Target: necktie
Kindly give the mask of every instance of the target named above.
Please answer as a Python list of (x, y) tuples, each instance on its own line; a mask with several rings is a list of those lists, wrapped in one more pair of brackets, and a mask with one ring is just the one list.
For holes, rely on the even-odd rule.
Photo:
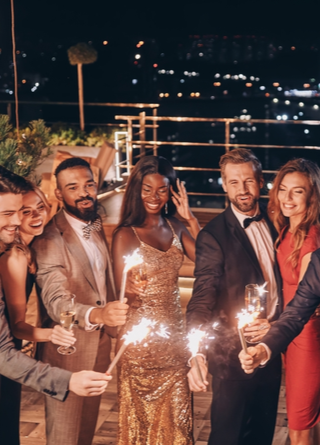
[(260, 212), (260, 214), (254, 217), (250, 218), (248, 218), (244, 219), (243, 224), (245, 230), (251, 223), (255, 221), (257, 222), (262, 220), (263, 218), (263, 216)]
[(102, 227), (102, 225), (100, 217), (97, 217), (95, 220), (89, 223), (82, 229), (83, 231), (83, 237), (88, 240), (90, 237), (92, 231), (100, 231)]

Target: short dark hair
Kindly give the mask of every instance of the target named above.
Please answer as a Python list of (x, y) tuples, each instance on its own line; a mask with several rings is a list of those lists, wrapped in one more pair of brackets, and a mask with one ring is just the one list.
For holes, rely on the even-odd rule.
[[(142, 158), (135, 166), (130, 175), (123, 200), (121, 210), (120, 221), (116, 229), (117, 231), (120, 227), (137, 226), (142, 225), (146, 216), (146, 212), (141, 197), (141, 190), (144, 177), (151, 174), (159, 174), (165, 177), (169, 180), (169, 185), (171, 185), (175, 191), (177, 191), (176, 182), (176, 173), (169, 161), (163, 157), (153, 156), (149, 155)], [(176, 214), (176, 208), (171, 199), (170, 198), (170, 188), (169, 190), (168, 212), (166, 214), (164, 209), (162, 209), (162, 216), (170, 216)]]
[(29, 181), (22, 177), (10, 171), (4, 167), (0, 165), (0, 193), (5, 194), (3, 193), (21, 194), (26, 193), (32, 190), (31, 186)]
[(82, 158), (78, 157), (73, 157), (63, 160), (56, 168), (54, 174), (56, 178), (57, 184), (58, 187), (58, 176), (61, 171), (71, 168), (81, 167), (88, 168), (92, 174), (92, 171), (90, 165), (87, 161)]
[(261, 163), (251, 150), (247, 149), (239, 148), (228, 152), (221, 156), (219, 164), (221, 171), (221, 175), (223, 182), (225, 179), (225, 168), (228, 163), (233, 164), (240, 164), (247, 163), (251, 162), (255, 173), (256, 178), (259, 182), (263, 178), (262, 171), (262, 167)]

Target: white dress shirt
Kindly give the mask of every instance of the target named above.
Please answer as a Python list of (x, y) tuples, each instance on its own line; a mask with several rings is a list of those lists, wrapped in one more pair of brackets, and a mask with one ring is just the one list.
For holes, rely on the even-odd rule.
[[(105, 306), (107, 299), (106, 273), (107, 263), (107, 259), (104, 253), (103, 245), (101, 239), (96, 231), (92, 231), (89, 239), (85, 239), (83, 235), (83, 229), (87, 224), (72, 216), (65, 211), (63, 212), (68, 222), (78, 237), (87, 255), (96, 283), (99, 294), (100, 295), (101, 307)], [(89, 318), (90, 314), (94, 307), (92, 307), (86, 312), (85, 319), (85, 330), (93, 330), (97, 329), (98, 325), (94, 325), (90, 323)]]
[[(268, 292), (266, 293), (267, 311), (267, 318), (271, 319), (275, 312), (278, 301), (278, 293), (277, 284), (274, 273), (275, 254), (274, 249), (273, 241), (266, 221), (263, 218), (262, 220), (253, 222), (245, 229), (244, 229), (254, 250), (258, 260), (265, 282), (267, 282), (266, 289)], [(243, 222), (249, 216), (243, 214), (236, 210), (234, 206), (231, 203), (231, 209), (242, 227), (244, 227)], [(257, 204), (257, 210), (255, 216), (259, 213), (259, 208)]]

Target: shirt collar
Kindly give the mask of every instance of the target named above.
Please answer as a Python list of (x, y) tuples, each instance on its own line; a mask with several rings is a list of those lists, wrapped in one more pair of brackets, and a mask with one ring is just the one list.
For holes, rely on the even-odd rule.
[(64, 215), (67, 221), (70, 225), (75, 231), (80, 233), (80, 231), (82, 235), (83, 233), (82, 229), (89, 223), (86, 223), (72, 216), (63, 209)]
[(235, 206), (231, 203), (230, 205), (233, 212), (235, 216), (239, 222), (242, 228), (244, 228), (244, 224), (243, 223), (246, 218), (249, 218), (257, 216), (260, 212), (259, 206), (257, 202), (257, 204), (256, 211), (254, 215), (250, 216), (243, 214), (236, 210)]

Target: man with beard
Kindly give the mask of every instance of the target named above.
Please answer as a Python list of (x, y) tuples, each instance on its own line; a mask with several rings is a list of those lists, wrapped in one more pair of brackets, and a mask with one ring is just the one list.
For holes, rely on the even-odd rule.
[[(76, 352), (71, 355), (60, 355), (53, 344), (48, 342), (39, 345), (39, 355), (42, 361), (72, 371), (84, 369), (106, 372), (110, 359), (111, 340), (109, 334), (114, 334), (114, 327), (125, 323), (128, 306), (115, 300), (115, 289), (111, 263), (100, 218), (97, 213), (97, 190), (89, 164), (81, 158), (72, 158), (64, 161), (57, 167), (55, 174), (57, 182), (56, 197), (63, 204), (63, 209), (55, 215), (45, 229), (43, 234), (33, 242), (38, 269), (36, 276), (37, 287), (42, 303), (40, 309), (42, 327), (51, 327), (59, 322), (61, 298), (66, 294), (74, 294), (76, 315), (74, 332), (77, 339)], [(46, 425), (48, 445), (90, 445), (93, 438), (99, 409), (100, 397), (95, 397), (90, 400), (71, 394), (63, 405), (51, 400), (46, 400)]]
[[(223, 187), (230, 201), (230, 206), (218, 216), (208, 223), (198, 236), (196, 247), (195, 283), (192, 297), (187, 307), (187, 323), (189, 328), (202, 325), (219, 316), (223, 325), (233, 330), (237, 325), (236, 315), (245, 307), (245, 286), (252, 283), (262, 285), (267, 281), (266, 306), (250, 335), (254, 341), (260, 340), (267, 331), (272, 320), (278, 318), (281, 306), (281, 283), (279, 271), (276, 264), (273, 245), (277, 235), (266, 214), (258, 203), (263, 182), (261, 163), (250, 150), (236, 149), (221, 156), (220, 164)], [(235, 348), (224, 362), (215, 357), (213, 346), (209, 348), (207, 356), (209, 371), (212, 375), (213, 397), (211, 413), (211, 423), (212, 429), (208, 444), (239, 445), (271, 445), (274, 431), (281, 374), (281, 366), (280, 359), (276, 360), (267, 368), (260, 368), (254, 374), (246, 375), (242, 370), (237, 355), (241, 348), (238, 335), (235, 339)], [(205, 391), (208, 384), (206, 378), (202, 383), (193, 365), (188, 375), (191, 391)], [(204, 356), (199, 355), (198, 360), (204, 377), (207, 373)]]

